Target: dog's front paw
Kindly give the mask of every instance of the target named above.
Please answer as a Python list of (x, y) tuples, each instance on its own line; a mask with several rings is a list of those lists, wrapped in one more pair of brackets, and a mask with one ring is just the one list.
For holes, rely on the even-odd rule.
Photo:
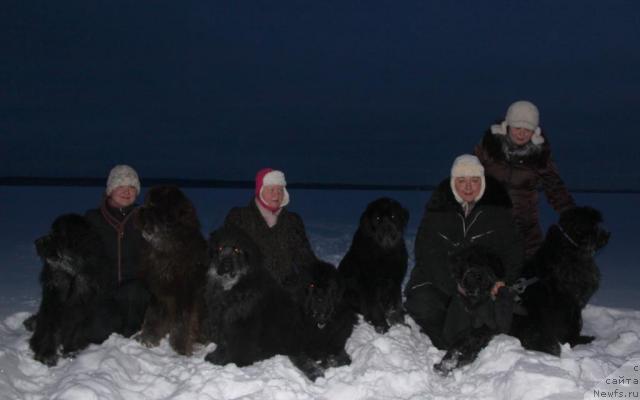
[(375, 325), (374, 328), (377, 333), (381, 334), (385, 334), (389, 329), (389, 325), (385, 323), (383, 324)]
[(440, 362), (434, 365), (434, 371), (443, 376), (448, 376), (451, 372), (453, 370), (458, 367), (461, 354), (461, 352), (456, 350), (455, 351), (449, 350)]
[(180, 335), (176, 334), (172, 334), (170, 337), (170, 345), (178, 354), (190, 356), (192, 353), (193, 348), (193, 344), (189, 337), (181, 334)]
[(213, 351), (209, 353), (205, 356), (205, 361), (209, 362), (216, 365), (225, 365), (230, 363), (231, 361), (229, 357), (225, 347), (218, 345), (218, 347)]
[(586, 344), (588, 344), (592, 342), (595, 338), (594, 336), (589, 336), (581, 335), (569, 341), (570, 346), (573, 347), (577, 345)]
[(405, 314), (403, 309), (401, 308), (394, 308), (389, 310), (386, 314), (386, 319), (389, 325), (403, 324), (404, 322), (404, 318)]
[(300, 356), (291, 356), (289, 357), (293, 364), (305, 374), (310, 381), (314, 382), (318, 378), (324, 376), (324, 369), (319, 363), (312, 359), (306, 356), (302, 355)]
[(26, 319), (23, 321), (23, 325), (28, 332), (34, 332), (36, 328), (37, 324), (38, 313), (37, 315), (37, 313), (30, 316)]
[(158, 346), (160, 342), (161, 338), (155, 335), (152, 335), (147, 332), (142, 331), (134, 336), (133, 335), (134, 340), (149, 348)]
[(34, 359), (49, 367), (55, 366), (57, 364), (59, 357), (56, 351), (45, 351), (43, 352), (39, 352), (34, 354)]
[(325, 368), (333, 368), (345, 365), (350, 365), (352, 360), (348, 354), (343, 350), (337, 354), (332, 354), (327, 357), (322, 361), (321, 365)]

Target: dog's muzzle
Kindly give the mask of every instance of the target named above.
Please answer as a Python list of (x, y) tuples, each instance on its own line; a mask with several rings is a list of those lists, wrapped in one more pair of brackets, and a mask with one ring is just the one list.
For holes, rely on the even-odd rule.
[(218, 269), (218, 274), (221, 275), (228, 275), (233, 276), (235, 271), (234, 260), (230, 257), (221, 257), (219, 261), (217, 269)]

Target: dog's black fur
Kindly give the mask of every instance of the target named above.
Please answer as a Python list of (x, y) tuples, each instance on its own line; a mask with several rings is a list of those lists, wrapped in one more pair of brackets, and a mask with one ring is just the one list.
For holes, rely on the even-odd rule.
[(245, 366), (278, 354), (287, 356), (311, 381), (323, 375), (326, 367), (346, 364), (351, 361), (344, 351), (344, 344), (353, 327), (354, 317), (339, 304), (333, 303), (330, 296), (340, 296), (339, 284), (332, 282), (333, 276), (323, 266), (309, 267), (300, 281), (300, 287), (292, 292), (283, 289), (262, 264), (262, 257), (256, 244), (241, 230), (231, 227), (224, 227), (211, 234), (209, 246), (210, 261), (205, 292), (206, 308), (202, 325), (204, 337), (218, 344), (216, 349), (205, 357), (207, 361), (220, 365), (234, 363), (239, 366)]
[(200, 231), (200, 225), (194, 206), (179, 188), (171, 186), (160, 186), (149, 189), (144, 204), (137, 211), (135, 221), (149, 247), (143, 251), (142, 263), (144, 278), (151, 294), (151, 299), (146, 312), (142, 330), (137, 339), (147, 346), (156, 346), (162, 337), (168, 333), (171, 346), (179, 354), (190, 355), (198, 335), (198, 325), (199, 317), (197, 299), (201, 297), (207, 262), (207, 246), (206, 241)]
[(29, 343), (35, 359), (49, 366), (55, 365), (59, 358), (59, 349), (63, 356), (69, 356), (93, 343), (100, 344), (113, 332), (119, 330), (121, 321), (115, 306), (108, 300), (117, 283), (114, 275), (106, 262), (105, 251), (99, 235), (85, 218), (76, 214), (67, 214), (57, 218), (52, 225), (50, 233), (35, 241), (36, 251), (44, 263), (40, 276), (42, 288), (42, 297), (38, 313), (26, 322), (34, 331)]
[(409, 212), (396, 201), (388, 198), (380, 198), (370, 203), (361, 216), (359, 226), (354, 235), (351, 246), (339, 266), (339, 273), (344, 277), (347, 287), (346, 297), (356, 312), (362, 314), (366, 320), (373, 325), (378, 332), (385, 333), (392, 324), (404, 322), (401, 294), (401, 285), (407, 270), (408, 255), (403, 235), (409, 219)]
[(460, 302), (460, 318), (471, 318), (470, 328), (460, 333), (441, 361), (433, 367), (440, 373), (446, 375), (453, 369), (466, 365), (474, 361), (479, 353), (497, 333), (508, 333), (512, 321), (513, 303), (513, 297), (506, 288), (500, 290), (494, 301), (491, 296), (491, 290), (497, 281), (505, 280), (505, 269), (499, 257), (480, 246), (470, 246), (452, 255), (451, 260), (452, 273), (458, 286), (458, 291), (456, 300)]
[(523, 305), (528, 314), (524, 316), (515, 315), (512, 334), (520, 339), (523, 347), (559, 356), (561, 352), (560, 344), (568, 343), (572, 346), (589, 343), (595, 338), (581, 335), (582, 323), (581, 311), (599, 287), (600, 271), (594, 260), (595, 252), (607, 244), (611, 234), (601, 227), (602, 217), (600, 212), (590, 207), (577, 207), (562, 212), (558, 223), (550, 227), (541, 247), (526, 264), (523, 275), (527, 279), (537, 277), (539, 281), (530, 285), (521, 296)]
[(309, 357), (318, 362), (323, 369), (351, 364), (351, 360), (345, 349), (345, 343), (351, 335), (353, 328), (357, 321), (357, 316), (344, 297), (345, 287), (344, 281), (333, 265), (322, 261), (318, 261), (312, 264), (305, 266), (302, 279), (303, 283), (298, 294), (298, 301), (303, 307), (303, 313), (305, 320), (304, 344), (305, 352)]

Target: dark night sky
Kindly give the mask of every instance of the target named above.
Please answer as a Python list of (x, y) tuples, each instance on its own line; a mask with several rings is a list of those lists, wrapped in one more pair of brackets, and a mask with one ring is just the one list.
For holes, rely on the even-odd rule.
[(268, 165), (284, 169), (290, 182), (335, 182), (393, 184), (434, 184), (446, 175), (454, 156), (471, 150), (489, 124), (501, 117), (512, 100), (528, 99), (539, 105), (542, 125), (550, 139), (563, 177), (572, 188), (640, 188), (640, 1), (317, 1), (40, 1), (16, 0), (3, 3), (0, 73), (0, 176), (103, 177), (114, 163), (130, 163), (145, 177), (166, 178), (250, 180), (258, 168)]

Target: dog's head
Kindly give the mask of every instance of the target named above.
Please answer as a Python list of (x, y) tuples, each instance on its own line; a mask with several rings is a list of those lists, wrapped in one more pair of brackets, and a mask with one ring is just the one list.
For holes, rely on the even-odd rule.
[(451, 270), (459, 292), (466, 306), (472, 308), (477, 306), (483, 303), (491, 297), (491, 290), (496, 282), (504, 279), (504, 267), (499, 257), (491, 252), (479, 246), (470, 246), (459, 251), (451, 256)]
[(313, 320), (317, 327), (321, 329), (325, 327), (335, 314), (337, 305), (342, 301), (344, 290), (344, 284), (341, 277), (334, 266), (321, 260), (309, 265), (304, 268), (301, 291), (300, 295), (305, 314)]
[(168, 232), (184, 227), (195, 230), (199, 230), (200, 225), (195, 208), (191, 202), (180, 189), (174, 186), (158, 186), (150, 189), (145, 196), (144, 204), (136, 210), (135, 222), (142, 232), (143, 238), (151, 243), (168, 234)]
[(360, 218), (360, 231), (365, 235), (369, 237), (383, 249), (391, 249), (398, 245), (403, 239), (403, 234), (409, 219), (409, 212), (401, 206), (399, 202), (389, 198), (380, 198), (370, 203)]
[(559, 219), (558, 227), (572, 244), (591, 254), (604, 247), (608, 242), (610, 236), (610, 232), (606, 231), (602, 226), (603, 219), (601, 213), (597, 210), (593, 208), (584, 206), (585, 207), (575, 207), (562, 212)]
[(96, 241), (99, 243), (99, 238), (88, 221), (83, 216), (76, 214), (67, 214), (59, 217), (53, 222), (50, 232), (46, 235), (39, 238), (34, 242), (37, 254), (52, 267), (73, 275), (77, 272), (75, 270), (87, 256), (87, 242)]
[(207, 275), (211, 283), (220, 285), (225, 290), (229, 290), (239, 282), (241, 278), (251, 272), (252, 269), (259, 268), (262, 262), (261, 254), (258, 247), (250, 237), (239, 229), (230, 227), (224, 227), (215, 231), (210, 235), (209, 242), (209, 255), (210, 261)]

